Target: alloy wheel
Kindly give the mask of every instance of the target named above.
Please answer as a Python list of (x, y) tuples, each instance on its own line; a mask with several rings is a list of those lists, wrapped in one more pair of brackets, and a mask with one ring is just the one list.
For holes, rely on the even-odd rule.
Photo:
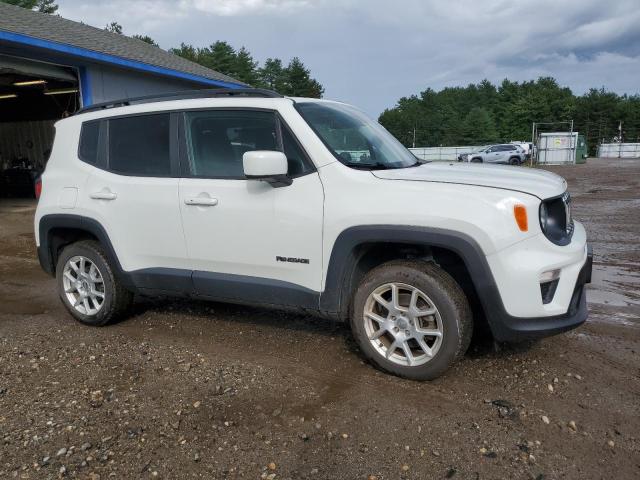
[(436, 355), (442, 343), (444, 333), (442, 320), (439, 312), (433, 301), (421, 290), (408, 284), (392, 282), (379, 286), (370, 294), (365, 303), (363, 317), (367, 337), (377, 352), (395, 364), (412, 367), (425, 364)]
[(91, 316), (96, 315), (100, 310), (104, 304), (105, 298), (105, 286), (102, 274), (96, 265), (89, 258), (82, 256), (74, 256), (69, 259), (64, 266), (63, 275), (63, 284), (64, 292), (69, 303), (75, 310), (84, 315)]

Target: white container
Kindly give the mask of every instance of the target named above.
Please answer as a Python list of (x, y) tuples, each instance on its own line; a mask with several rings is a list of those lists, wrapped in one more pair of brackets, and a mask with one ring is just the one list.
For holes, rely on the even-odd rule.
[(575, 152), (578, 136), (578, 132), (549, 132), (545, 133), (540, 133), (538, 137), (537, 152), (537, 160), (539, 164), (575, 164)]

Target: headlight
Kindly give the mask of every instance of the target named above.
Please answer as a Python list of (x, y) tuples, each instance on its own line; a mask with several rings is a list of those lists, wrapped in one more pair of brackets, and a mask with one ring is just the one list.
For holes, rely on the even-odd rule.
[(571, 217), (571, 199), (569, 193), (565, 192), (563, 195), (545, 200), (541, 202), (539, 212), (541, 230), (550, 241), (557, 245), (566, 245), (570, 243), (574, 228), (573, 221)]

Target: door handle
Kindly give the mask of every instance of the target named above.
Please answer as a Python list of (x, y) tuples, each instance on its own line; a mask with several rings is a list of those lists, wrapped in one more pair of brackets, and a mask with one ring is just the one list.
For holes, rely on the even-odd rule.
[(206, 197), (187, 197), (184, 201), (186, 205), (203, 206), (216, 206), (218, 203), (218, 199), (214, 198)]
[(105, 189), (100, 191), (91, 193), (89, 196), (93, 199), (104, 200), (114, 200), (117, 198), (117, 194), (107, 189)]

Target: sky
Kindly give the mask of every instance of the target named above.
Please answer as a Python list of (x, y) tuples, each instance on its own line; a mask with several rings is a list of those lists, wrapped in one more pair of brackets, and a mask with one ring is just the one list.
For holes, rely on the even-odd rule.
[(282, 58), (285, 62), (298, 55), (325, 88), (325, 97), (355, 104), (375, 118), (386, 108), (392, 108), (400, 97), (419, 93), (429, 87), (436, 90), (449, 86), (464, 86), (486, 78), (497, 84), (505, 78), (516, 81), (531, 80), (543, 76), (552, 76), (579, 95), (593, 87), (631, 94), (640, 94), (640, 4), (636, 0), (348, 0), (57, 0), (62, 17), (101, 27), (115, 20), (123, 26), (124, 34), (148, 34), (165, 49), (185, 43), (205, 47), (218, 40), (225, 40), (237, 49), (244, 45), (260, 63), (270, 57)]

